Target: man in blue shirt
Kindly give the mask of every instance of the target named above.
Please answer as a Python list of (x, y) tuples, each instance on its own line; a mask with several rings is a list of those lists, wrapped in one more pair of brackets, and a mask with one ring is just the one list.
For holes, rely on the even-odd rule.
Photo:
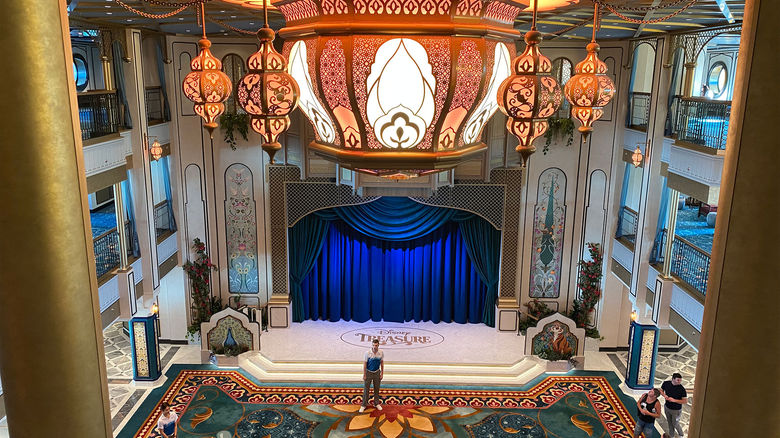
[(379, 394), (380, 384), (383, 374), (384, 365), (383, 358), (383, 353), (379, 348), (379, 340), (375, 338), (372, 342), (372, 348), (364, 354), (364, 364), (363, 375), (364, 385), (363, 400), (359, 412), (363, 412), (368, 405), (369, 389), (372, 382), (374, 386), (374, 405), (377, 410), (382, 410), (379, 400)]

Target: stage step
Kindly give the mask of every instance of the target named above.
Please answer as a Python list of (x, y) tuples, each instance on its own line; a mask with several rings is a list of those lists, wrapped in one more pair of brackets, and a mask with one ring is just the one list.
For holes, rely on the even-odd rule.
[[(394, 383), (455, 384), (494, 385), (523, 385), (545, 372), (545, 367), (533, 357), (526, 357), (512, 364), (459, 364), (437, 363), (409, 363), (387, 362), (383, 382)], [(357, 361), (345, 362), (285, 361), (273, 361), (260, 352), (252, 352), (239, 355), (239, 366), (260, 380), (266, 382), (272, 381), (323, 382), (358, 382), (362, 380), (362, 362)]]

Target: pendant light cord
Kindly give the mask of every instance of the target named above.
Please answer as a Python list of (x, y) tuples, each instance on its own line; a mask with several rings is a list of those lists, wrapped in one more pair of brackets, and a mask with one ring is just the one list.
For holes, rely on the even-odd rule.
[(600, 24), (599, 21), (600, 21), (599, 12), (599, 4), (598, 2), (594, 2), (594, 10), (593, 27), (592, 38), (591, 42), (595, 42), (596, 40), (596, 35), (597, 29)]
[(536, 29), (537, 9), (539, 0), (533, 0), (534, 4), (533, 6), (532, 25), (531, 30), (536, 30)]

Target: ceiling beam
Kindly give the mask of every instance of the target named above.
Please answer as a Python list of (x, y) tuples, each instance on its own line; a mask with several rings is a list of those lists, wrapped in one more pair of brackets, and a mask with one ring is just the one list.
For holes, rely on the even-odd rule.
[[(647, 23), (640, 23), (636, 31), (633, 36), (635, 38), (639, 37), (643, 31)], [(645, 21), (651, 20), (653, 16), (655, 11), (651, 10), (648, 10), (645, 15), (643, 19)], [(650, 7), (655, 7), (659, 5), (661, 0), (653, 0)]]

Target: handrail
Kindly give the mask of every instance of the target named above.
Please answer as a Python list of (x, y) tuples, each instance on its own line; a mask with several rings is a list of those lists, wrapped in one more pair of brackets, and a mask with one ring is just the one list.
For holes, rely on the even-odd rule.
[(698, 97), (676, 97), (676, 106), (671, 125), (672, 130), (671, 134), (675, 136), (678, 142), (687, 143), (724, 151), (726, 144), (731, 106), (731, 101), (721, 101)]
[(111, 89), (109, 90), (92, 90), (80, 92), (77, 93), (77, 97), (80, 96), (96, 95), (109, 94), (114, 94), (118, 91), (115, 89)]
[(679, 240), (680, 241), (684, 244), (691, 247), (694, 250), (707, 257), (707, 258), (711, 257), (711, 255), (705, 251), (701, 249), (691, 242), (678, 235), (675, 235), (675, 240)]
[(719, 104), (723, 104), (731, 107), (732, 100), (722, 100), (712, 99), (704, 97), (699, 97), (691, 96), (689, 97), (681, 96), (681, 99), (685, 101), (700, 102)]

